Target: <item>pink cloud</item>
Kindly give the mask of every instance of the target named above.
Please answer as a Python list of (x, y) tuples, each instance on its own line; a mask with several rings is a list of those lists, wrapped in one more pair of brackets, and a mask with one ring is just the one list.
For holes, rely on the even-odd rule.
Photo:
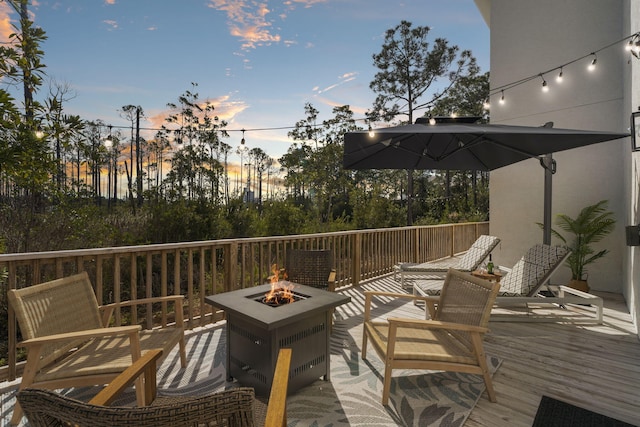
[[(249, 0), (237, 0), (233, 1), (223, 0), (209, 0), (209, 7), (220, 11), (224, 11), (227, 15), (228, 23), (230, 34), (242, 40), (242, 49), (251, 49), (261, 45), (267, 45), (273, 43), (277, 43), (281, 41), (281, 36), (273, 32), (272, 20), (267, 19), (271, 11), (265, 2), (261, 2)], [(275, 15), (284, 20), (285, 15)]]

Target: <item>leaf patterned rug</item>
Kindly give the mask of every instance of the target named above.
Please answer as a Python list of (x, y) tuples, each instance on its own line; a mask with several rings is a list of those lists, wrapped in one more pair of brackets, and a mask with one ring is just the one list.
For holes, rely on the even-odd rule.
[[(331, 381), (318, 380), (287, 398), (288, 423), (289, 427), (386, 426), (436, 426), (449, 427), (462, 426), (480, 397), (486, 398), (484, 383), (479, 375), (435, 371), (394, 370), (391, 385), (389, 406), (381, 405), (383, 364), (371, 347), (366, 361), (361, 359), (362, 313), (363, 288), (350, 291), (352, 302), (336, 309), (331, 344)], [(158, 372), (158, 386), (164, 394), (194, 395), (221, 389), (236, 387), (236, 383), (226, 383), (225, 361), (225, 326), (221, 325), (190, 333), (187, 338), (188, 369), (181, 370), (177, 351), (173, 351), (162, 364)], [(393, 303), (373, 308), (372, 315), (388, 316), (423, 317), (425, 312), (412, 304)], [(97, 391), (94, 386), (60, 391), (80, 400), (89, 400)], [(126, 392), (112, 405), (125, 406), (135, 403), (135, 394), (131, 390)], [(13, 408), (14, 393), (5, 394), (3, 409), (9, 409), (3, 415), (2, 421), (8, 420)], [(492, 375), (498, 369), (500, 359), (488, 356), (488, 360)], [(23, 421), (22, 426), (29, 426)]]
[[(336, 321), (332, 338), (331, 373), (331, 382), (320, 380), (300, 390), (287, 400), (288, 426), (368, 426), (462, 426), (485, 389), (483, 379), (477, 375), (436, 371), (394, 370), (391, 383), (389, 406), (385, 407), (381, 403), (384, 365), (372, 348), (368, 349), (366, 361), (360, 358), (362, 319), (359, 315), (356, 323), (361, 326), (347, 329), (347, 322)], [(499, 368), (500, 360), (495, 357), (487, 357), (492, 374)]]

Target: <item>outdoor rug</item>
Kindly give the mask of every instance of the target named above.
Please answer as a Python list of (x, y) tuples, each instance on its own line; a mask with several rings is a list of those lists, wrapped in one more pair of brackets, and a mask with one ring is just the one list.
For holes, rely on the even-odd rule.
[[(331, 344), (331, 381), (319, 380), (289, 396), (287, 401), (288, 427), (351, 426), (445, 426), (449, 427), (462, 426), (485, 389), (481, 376), (461, 373), (406, 370), (394, 370), (391, 385), (389, 406), (381, 405), (383, 364), (371, 347), (368, 352), (368, 360), (363, 361), (360, 356), (362, 329), (362, 291), (367, 290), (366, 285), (362, 289), (347, 291), (352, 298), (352, 302), (336, 309)], [(177, 351), (173, 351), (162, 364), (158, 372), (158, 386), (164, 394), (197, 395), (219, 389), (237, 387), (236, 383), (226, 383), (225, 361), (225, 328), (223, 324), (191, 333), (187, 337), (187, 354), (188, 368), (181, 370)], [(372, 314), (387, 317), (400, 315), (424, 318), (424, 310), (409, 303), (390, 303), (373, 309)], [(89, 400), (97, 391), (94, 386), (60, 391), (79, 400)], [(135, 404), (135, 393), (131, 390), (124, 393), (112, 406)], [(3, 422), (8, 423), (13, 409), (14, 395), (3, 402)], [(500, 359), (488, 356), (488, 361), (492, 374), (499, 368)]]
[(633, 425), (570, 404), (547, 396), (542, 396), (532, 427), (634, 427)]

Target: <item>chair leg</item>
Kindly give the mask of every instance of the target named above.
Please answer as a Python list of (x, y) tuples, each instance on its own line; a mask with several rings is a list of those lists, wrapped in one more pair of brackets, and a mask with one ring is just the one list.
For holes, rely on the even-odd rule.
[(497, 401), (495, 391), (493, 387), (491, 378), (489, 373), (487, 369), (483, 369), (483, 376), (489, 401), (496, 403)]
[(392, 368), (388, 360), (385, 364), (385, 369), (383, 383), (382, 401), (382, 405), (386, 406), (388, 403), (390, 392), (390, 384), (391, 380)]
[(486, 361), (486, 356), (483, 349), (482, 342), (482, 338), (475, 334), (473, 334), (471, 338), (474, 346), (474, 350), (477, 356), (478, 364), (481, 370), (489, 400), (494, 403), (498, 401), (493, 387), (491, 378), (488, 367)]
[(366, 360), (367, 340), (367, 334), (365, 326), (363, 324), (363, 338), (361, 350), (361, 358), (364, 360)]
[[(30, 351), (34, 352), (27, 358), (27, 362), (24, 369), (21, 383), (18, 389), (19, 391), (30, 386), (34, 382), (37, 371), (37, 366), (40, 355), (41, 348), (35, 348)], [(10, 422), (11, 425), (15, 426), (19, 424), (23, 416), (23, 411), (16, 398), (13, 413)]]
[(23, 416), (23, 412), (16, 398), (14, 408), (11, 420), (10, 419), (10, 424), (13, 426), (17, 426), (20, 422)]

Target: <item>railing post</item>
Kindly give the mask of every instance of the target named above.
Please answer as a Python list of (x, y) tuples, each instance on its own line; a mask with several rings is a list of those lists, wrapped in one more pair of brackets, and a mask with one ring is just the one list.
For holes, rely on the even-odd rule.
[(419, 227), (414, 226), (411, 233), (412, 237), (411, 246), (412, 254), (410, 262), (418, 262), (419, 256), (420, 229)]
[[(14, 310), (9, 303), (8, 308), (8, 376), (9, 381), (15, 380), (17, 376), (17, 371), (16, 367), (17, 361), (17, 356), (16, 352), (17, 346), (17, 323)], [(17, 289), (17, 274), (16, 263), (12, 262), (8, 262), (8, 289)]]
[(358, 286), (360, 281), (361, 275), (361, 234), (356, 234), (353, 239), (353, 243), (352, 252), (353, 256), (352, 259), (352, 281), (354, 286)]
[(450, 226), (451, 233), (451, 237), (450, 241), (451, 243), (449, 256), (453, 256), (455, 253), (455, 226), (454, 224)]
[(227, 291), (234, 289), (235, 287), (237, 276), (237, 262), (238, 242), (233, 242), (226, 245), (224, 249), (224, 289)]

